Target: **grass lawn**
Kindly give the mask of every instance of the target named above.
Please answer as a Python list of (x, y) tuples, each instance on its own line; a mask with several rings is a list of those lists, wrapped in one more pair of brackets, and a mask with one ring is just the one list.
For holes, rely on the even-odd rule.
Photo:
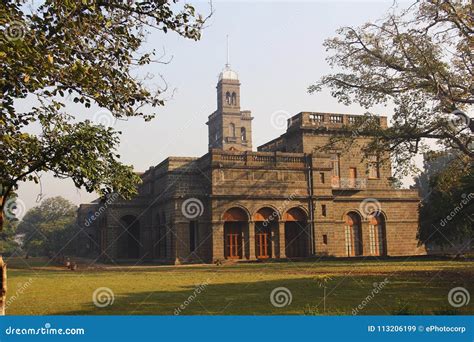
[[(378, 261), (360, 260), (338, 260), (311, 262), (295, 262), (184, 266), (121, 266), (101, 265), (88, 268), (81, 264), (76, 272), (57, 266), (49, 266), (46, 259), (32, 259), (10, 258), (7, 262), (9, 266), (7, 315), (41, 315), (78, 314), (93, 315), (154, 314), (173, 315), (177, 307), (183, 304), (180, 314), (185, 315), (209, 314), (244, 315), (324, 314), (323, 303), (323, 290), (313, 278), (324, 274), (332, 278), (327, 284), (326, 309), (325, 314), (350, 315), (359, 304), (363, 307), (357, 311), (359, 315), (380, 314), (474, 314), (473, 301), (457, 310), (448, 303), (448, 293), (452, 288), (461, 286), (474, 295), (474, 261), (422, 260), (418, 259)], [(105, 307), (95, 307), (92, 298), (94, 291), (101, 287), (107, 287), (114, 292), (114, 303)], [(282, 307), (273, 307), (269, 296), (276, 287), (285, 287), (291, 292), (292, 300), (290, 304)], [(374, 286), (385, 280), (389, 281), (374, 294)], [(204, 283), (208, 285), (202, 285), (199, 292), (195, 287)]]

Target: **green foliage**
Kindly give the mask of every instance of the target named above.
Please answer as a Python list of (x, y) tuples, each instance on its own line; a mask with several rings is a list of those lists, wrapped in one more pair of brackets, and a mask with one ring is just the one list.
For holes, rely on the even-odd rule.
[(18, 226), (17, 233), (22, 235), (23, 247), (24, 251), (30, 256), (46, 256), (69, 252), (73, 246), (73, 238), (75, 235), (75, 221), (77, 208), (69, 201), (61, 197), (52, 197), (44, 200), (40, 205), (29, 210), (25, 215)]
[(433, 153), (425, 155), (424, 172), (415, 179), (417, 186), (420, 187), (423, 200), (420, 210), (420, 227), (419, 236), (422, 242), (429, 244), (433, 243), (443, 246), (450, 246), (455, 243), (469, 240), (474, 238), (473, 224), (474, 218), (474, 164), (466, 156), (460, 157), (453, 153)]
[[(149, 29), (173, 32), (185, 38), (198, 40), (205, 20), (190, 4), (179, 5), (172, 1), (147, 2), (137, 1), (53, 1), (47, 0), (30, 6), (27, 1), (7, 0), (0, 3), (0, 128), (0, 186), (1, 210), (10, 195), (21, 181), (38, 181), (38, 172), (51, 171), (55, 176), (72, 178), (76, 186), (104, 194), (116, 192), (127, 198), (136, 193), (136, 185), (140, 180), (131, 167), (122, 164), (116, 151), (119, 141), (119, 132), (83, 118), (80, 112), (68, 112), (65, 103), (70, 100), (87, 108), (94, 105), (111, 112), (116, 118), (139, 117), (150, 121), (156, 114), (153, 109), (163, 105), (159, 89), (150, 90), (135, 76), (137, 67), (159, 61), (154, 59), (155, 51), (141, 52)], [(24, 104), (34, 104), (29, 107)]]
[(10, 256), (15, 253), (19, 251), (19, 245), (16, 239), (16, 231), (18, 223), (17, 221), (7, 220), (4, 223), (4, 229), (0, 233), (0, 254)]
[(357, 123), (346, 128), (348, 133), (332, 139), (352, 143), (356, 140), (351, 132), (357, 131), (359, 136), (372, 136), (372, 140), (364, 150), (366, 156), (372, 154), (388, 155), (395, 160), (396, 172), (405, 175), (414, 170), (412, 158), (416, 153), (432, 149), (433, 144), (429, 145), (425, 141), (439, 142), (442, 146), (454, 149), (474, 159), (473, 142), (474, 120), (469, 120), (467, 114), (474, 103), (472, 84), (474, 65), (472, 50), (472, 38), (473, 30), (470, 1), (455, 1), (436, 0), (416, 2), (406, 10), (396, 8), (383, 19), (357, 27), (344, 27), (338, 30), (338, 36), (327, 40), (324, 45), (331, 54), (328, 58), (329, 64), (340, 72), (324, 76), (315, 84), (309, 87), (310, 94), (328, 87), (333, 96), (346, 105), (356, 103), (368, 109), (378, 104), (394, 104), (392, 126), (383, 130), (378, 125)]

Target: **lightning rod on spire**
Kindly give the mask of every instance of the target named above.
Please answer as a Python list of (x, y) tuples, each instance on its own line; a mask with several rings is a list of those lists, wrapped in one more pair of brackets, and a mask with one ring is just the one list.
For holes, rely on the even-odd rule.
[(230, 65), (230, 60), (229, 39), (229, 35), (226, 36), (227, 48), (227, 58), (226, 67), (229, 67)]

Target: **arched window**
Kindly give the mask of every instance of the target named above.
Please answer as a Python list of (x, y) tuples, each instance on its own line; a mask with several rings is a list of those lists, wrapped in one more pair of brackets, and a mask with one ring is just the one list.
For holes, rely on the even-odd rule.
[(246, 134), (246, 129), (243, 127), (241, 127), (241, 141), (243, 142), (247, 141)]
[(229, 130), (230, 128), (230, 132), (229, 133), (231, 137), (235, 137), (236, 136), (235, 125), (236, 124), (230, 123)]
[(229, 106), (231, 103), (231, 96), (230, 92), (227, 92), (226, 95), (226, 102)]
[(380, 212), (373, 212), (369, 217), (369, 240), (370, 254), (372, 255), (383, 256), (387, 255), (386, 240), (386, 232), (385, 219), (384, 215)]
[(344, 225), (345, 233), (345, 248), (347, 256), (358, 256), (363, 255), (362, 228), (361, 223), (361, 218), (359, 214), (355, 212), (349, 212), (345, 218), (345, 227)]
[(237, 103), (236, 93), (234, 91), (232, 94), (231, 104), (234, 105), (238, 104)]

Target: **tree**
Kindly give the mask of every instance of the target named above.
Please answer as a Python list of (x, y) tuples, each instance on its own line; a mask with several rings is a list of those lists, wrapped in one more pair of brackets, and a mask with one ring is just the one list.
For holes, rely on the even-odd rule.
[[(34, 9), (29, 9), (27, 0), (7, 0), (0, 3), (0, 92), (1, 96), (0, 115), (0, 179), (1, 183), (0, 206), (0, 228), (3, 221), (3, 210), (21, 181), (38, 181), (38, 173), (49, 171), (56, 177), (72, 179), (76, 187), (84, 187), (88, 192), (97, 191), (101, 196), (115, 191), (127, 199), (136, 193), (136, 185), (140, 180), (131, 167), (122, 164), (116, 151), (120, 132), (83, 118), (80, 113), (67, 112), (65, 102), (67, 98), (88, 108), (94, 105), (109, 111), (115, 118), (139, 117), (150, 121), (155, 115), (154, 109), (164, 104), (159, 89), (151, 90), (134, 75), (136, 68), (160, 60), (154, 60), (155, 52), (140, 52), (149, 29), (173, 32), (185, 38), (199, 40), (205, 20), (190, 4), (179, 5), (174, 1), (122, 1), (116, 0), (58, 1), (46, 0)], [(19, 102), (27, 98), (35, 105), (19, 111)], [(0, 302), (0, 310), (5, 298), (4, 293)], [(145, 111), (144, 106), (151, 108), (152, 112)]]
[[(432, 0), (417, 2), (399, 14), (394, 9), (385, 19), (356, 28), (344, 27), (338, 30), (338, 36), (325, 41), (325, 46), (332, 54), (328, 59), (329, 64), (341, 71), (324, 76), (315, 84), (309, 87), (310, 94), (328, 87), (332, 95), (345, 104), (357, 103), (368, 109), (377, 104), (394, 104), (392, 126), (385, 130), (372, 123), (347, 127), (347, 133), (335, 138), (350, 144), (356, 139), (349, 133), (357, 129), (360, 134), (372, 137), (371, 142), (364, 148), (365, 156), (376, 153), (388, 156), (395, 160), (396, 172), (406, 174), (412, 165), (412, 157), (420, 151), (431, 149), (422, 142), (435, 141), (445, 147), (458, 151), (472, 160), (474, 156), (473, 141), (474, 122), (467, 114), (474, 102), (474, 89), (472, 80), (474, 73), (474, 64), (472, 51), (473, 37), (473, 23), (471, 1), (461, 1)], [(367, 120), (374, 117), (367, 114)]]
[(34, 256), (45, 256), (56, 255), (65, 251), (74, 237), (73, 230), (77, 208), (73, 203), (59, 196), (43, 200), (40, 205), (29, 210), (22, 219), (17, 229), (17, 234), (22, 234), (23, 248), (27, 255)]
[(474, 165), (466, 163), (454, 151), (448, 152), (432, 152), (425, 155), (424, 172), (415, 179), (416, 185), (420, 188), (423, 199), (420, 211), (420, 224), (419, 237), (422, 242), (428, 245), (432, 244), (450, 247), (464, 241), (471, 241), (474, 237), (473, 225), (474, 219)]
[(18, 220), (11, 220), (7, 219), (4, 223), (3, 231), (0, 234), (0, 253), (3, 255), (12, 255), (15, 253), (20, 251), (19, 244), (17, 241), (17, 235), (16, 231), (18, 224)]

